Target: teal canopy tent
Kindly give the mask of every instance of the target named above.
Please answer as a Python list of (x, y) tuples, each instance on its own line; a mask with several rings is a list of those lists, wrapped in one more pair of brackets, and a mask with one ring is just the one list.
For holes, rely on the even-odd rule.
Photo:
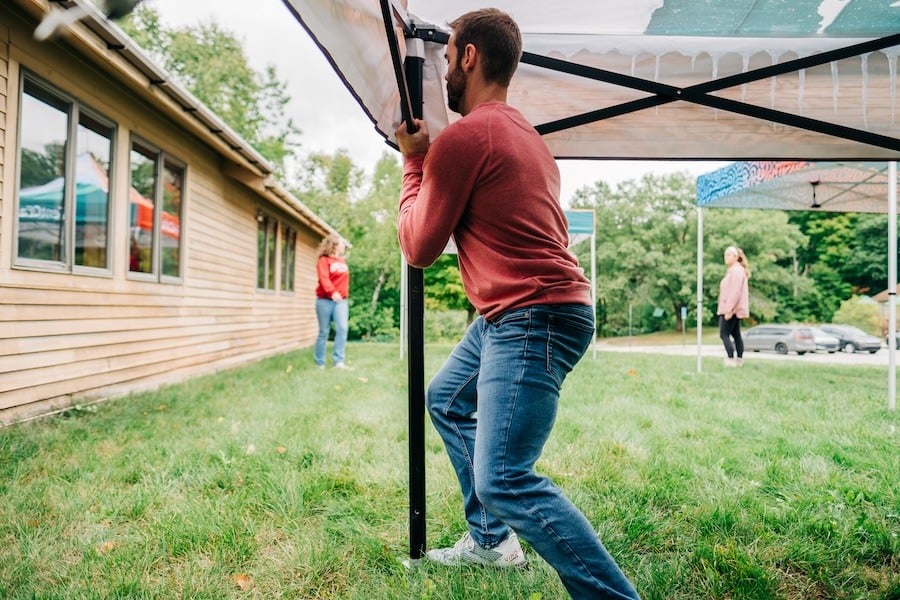
[[(45, 183), (20, 189), (18, 200), (18, 237), (20, 245), (26, 244), (34, 248), (54, 248), (53, 252), (61, 252), (65, 245), (66, 177), (57, 177)], [(108, 195), (108, 181), (103, 170), (89, 154), (79, 155), (76, 163), (73, 204), (76, 239), (82, 240), (86, 237), (105, 236), (109, 216)]]

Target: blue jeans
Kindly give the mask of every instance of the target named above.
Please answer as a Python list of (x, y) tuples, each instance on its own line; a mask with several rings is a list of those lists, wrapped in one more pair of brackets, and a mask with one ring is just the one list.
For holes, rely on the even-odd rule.
[(554, 425), (562, 382), (588, 348), (595, 332), (592, 307), (580, 305), (537, 305), (509, 311), (492, 322), (477, 317), (429, 385), (426, 398), (430, 419), (441, 436), (462, 490), (464, 509), (470, 535), (479, 544), (490, 549), (508, 537), (510, 527), (555, 569), (572, 598), (637, 599), (637, 593), (606, 550), (589, 521), (549, 479), (535, 472), (534, 467)]
[(333, 364), (343, 363), (345, 359), (345, 350), (348, 332), (349, 310), (348, 301), (335, 302), (330, 299), (316, 298), (316, 311), (319, 331), (315, 346), (314, 359), (316, 365), (325, 365), (326, 346), (333, 320), (335, 328), (335, 338), (333, 350)]

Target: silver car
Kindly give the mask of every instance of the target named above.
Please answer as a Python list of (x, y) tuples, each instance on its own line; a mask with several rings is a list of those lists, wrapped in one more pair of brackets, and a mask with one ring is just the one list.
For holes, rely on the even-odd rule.
[(817, 352), (822, 351), (829, 353), (834, 353), (841, 349), (841, 345), (840, 338), (826, 332), (818, 327), (811, 326), (809, 327), (813, 334)]
[(815, 352), (816, 345), (813, 333), (808, 326), (798, 325), (789, 325), (772, 324), (768, 325), (758, 325), (747, 330), (742, 334), (745, 350), (756, 351), (774, 351), (780, 354), (785, 354), (792, 352), (802, 355), (808, 352)]
[(866, 351), (870, 353), (875, 353), (881, 348), (882, 344), (881, 339), (875, 336), (866, 333), (855, 326), (827, 324), (820, 326), (824, 331), (839, 338), (841, 345), (840, 349), (845, 352), (852, 353), (859, 351)]

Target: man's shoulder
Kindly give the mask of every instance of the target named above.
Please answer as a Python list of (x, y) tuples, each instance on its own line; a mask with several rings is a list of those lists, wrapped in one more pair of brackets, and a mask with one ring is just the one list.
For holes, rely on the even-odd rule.
[(488, 129), (503, 123), (506, 119), (496, 120), (496, 115), (501, 114), (513, 121), (520, 120), (525, 121), (519, 110), (507, 104), (498, 102), (478, 106), (473, 111), (451, 123), (443, 130), (438, 138), (446, 136), (446, 143), (456, 139), (470, 143), (474, 139), (487, 134)]
[(445, 147), (455, 147), (462, 145), (469, 147), (476, 142), (484, 131), (484, 120), (480, 117), (473, 113), (467, 115), (458, 119), (446, 126), (432, 142), (432, 146)]

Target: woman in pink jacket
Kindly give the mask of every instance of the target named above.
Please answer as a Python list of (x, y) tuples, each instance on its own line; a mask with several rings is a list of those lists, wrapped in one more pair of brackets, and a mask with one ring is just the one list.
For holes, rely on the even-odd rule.
[(724, 363), (726, 367), (741, 366), (744, 348), (740, 330), (740, 319), (749, 317), (749, 299), (748, 280), (750, 276), (750, 268), (746, 257), (741, 249), (730, 245), (724, 252), (724, 261), (727, 268), (726, 273), (720, 283), (717, 312), (719, 323), (719, 332), (727, 354)]

